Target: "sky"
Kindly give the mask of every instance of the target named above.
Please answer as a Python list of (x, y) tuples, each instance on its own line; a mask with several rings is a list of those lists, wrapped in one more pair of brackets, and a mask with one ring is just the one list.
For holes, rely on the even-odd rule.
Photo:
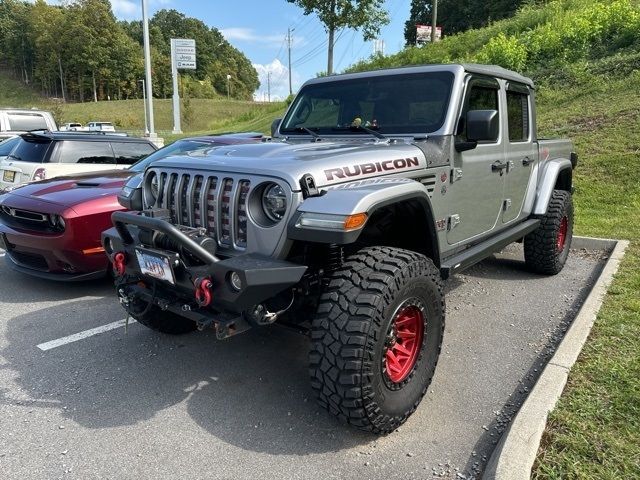
[[(327, 35), (316, 16), (304, 16), (300, 8), (283, 0), (149, 0), (150, 15), (163, 8), (174, 9), (220, 30), (228, 41), (247, 56), (258, 72), (262, 87), (255, 93), (256, 100), (266, 100), (268, 95), (267, 76), (271, 79), (271, 100), (286, 98), (289, 92), (288, 77), (288, 55), (286, 41), (287, 29), (292, 27), (292, 85), (294, 93), (305, 80), (316, 76), (318, 72), (327, 71)], [(369, 57), (373, 51), (373, 42), (363, 42), (362, 33), (347, 29), (338, 33), (334, 52), (334, 71), (339, 72), (361, 59)], [(409, 17), (410, 0), (385, 0), (385, 6), (391, 18), (391, 23), (382, 29), (380, 37), (384, 42), (384, 54), (398, 52), (404, 45), (403, 31), (405, 22)], [(111, 0), (114, 13), (120, 19), (141, 19), (141, 0)]]

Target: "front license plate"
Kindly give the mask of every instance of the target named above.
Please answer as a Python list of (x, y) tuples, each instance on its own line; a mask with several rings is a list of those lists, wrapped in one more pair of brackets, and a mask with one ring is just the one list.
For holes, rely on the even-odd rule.
[(17, 172), (10, 170), (5, 170), (3, 174), (3, 181), (6, 182), (13, 183), (15, 179), (15, 173)]
[(141, 271), (144, 274), (170, 283), (175, 284), (174, 275), (168, 257), (154, 252), (140, 249), (136, 249), (136, 254)]

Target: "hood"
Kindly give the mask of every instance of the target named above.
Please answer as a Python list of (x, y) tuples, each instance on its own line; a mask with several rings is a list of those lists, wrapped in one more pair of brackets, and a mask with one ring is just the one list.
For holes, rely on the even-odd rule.
[(220, 172), (241, 173), (279, 178), (287, 182), (294, 191), (300, 190), (300, 179), (306, 174), (312, 174), (318, 187), (322, 187), (366, 178), (403, 173), (426, 168), (427, 162), (423, 151), (409, 140), (373, 141), (338, 141), (324, 140), (308, 143), (272, 142), (218, 147), (205, 153), (204, 158), (184, 157), (173, 156), (154, 163), (154, 167)]
[(125, 170), (109, 170), (111, 171), (92, 172), (48, 179), (28, 184), (11, 191), (8, 195), (14, 195), (22, 197), (31, 198), (67, 207), (72, 207), (84, 202), (112, 195), (117, 195), (128, 178), (136, 173)]

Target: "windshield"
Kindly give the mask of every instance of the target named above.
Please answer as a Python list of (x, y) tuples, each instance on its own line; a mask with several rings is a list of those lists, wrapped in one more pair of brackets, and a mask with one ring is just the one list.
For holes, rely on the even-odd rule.
[(142, 172), (153, 162), (172, 155), (176, 155), (208, 149), (216, 145), (216, 143), (199, 140), (179, 140), (161, 149), (156, 151), (142, 160), (131, 166), (129, 169), (134, 172)]
[(355, 131), (366, 132), (366, 128), (384, 134), (410, 134), (434, 132), (442, 127), (447, 112), (454, 76), (451, 72), (419, 73), (386, 75), (308, 85), (301, 90), (283, 121), (280, 132), (288, 134), (309, 135), (308, 129), (320, 135), (327, 134), (343, 133), (351, 134)]

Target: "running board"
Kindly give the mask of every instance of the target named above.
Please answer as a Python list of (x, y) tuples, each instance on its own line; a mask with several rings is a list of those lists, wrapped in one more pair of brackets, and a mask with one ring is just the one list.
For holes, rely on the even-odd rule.
[(479, 262), (491, 254), (520, 239), (537, 228), (540, 223), (540, 219), (531, 219), (498, 234), (458, 254), (443, 261), (440, 268), (442, 278), (446, 279), (451, 275), (467, 268)]

